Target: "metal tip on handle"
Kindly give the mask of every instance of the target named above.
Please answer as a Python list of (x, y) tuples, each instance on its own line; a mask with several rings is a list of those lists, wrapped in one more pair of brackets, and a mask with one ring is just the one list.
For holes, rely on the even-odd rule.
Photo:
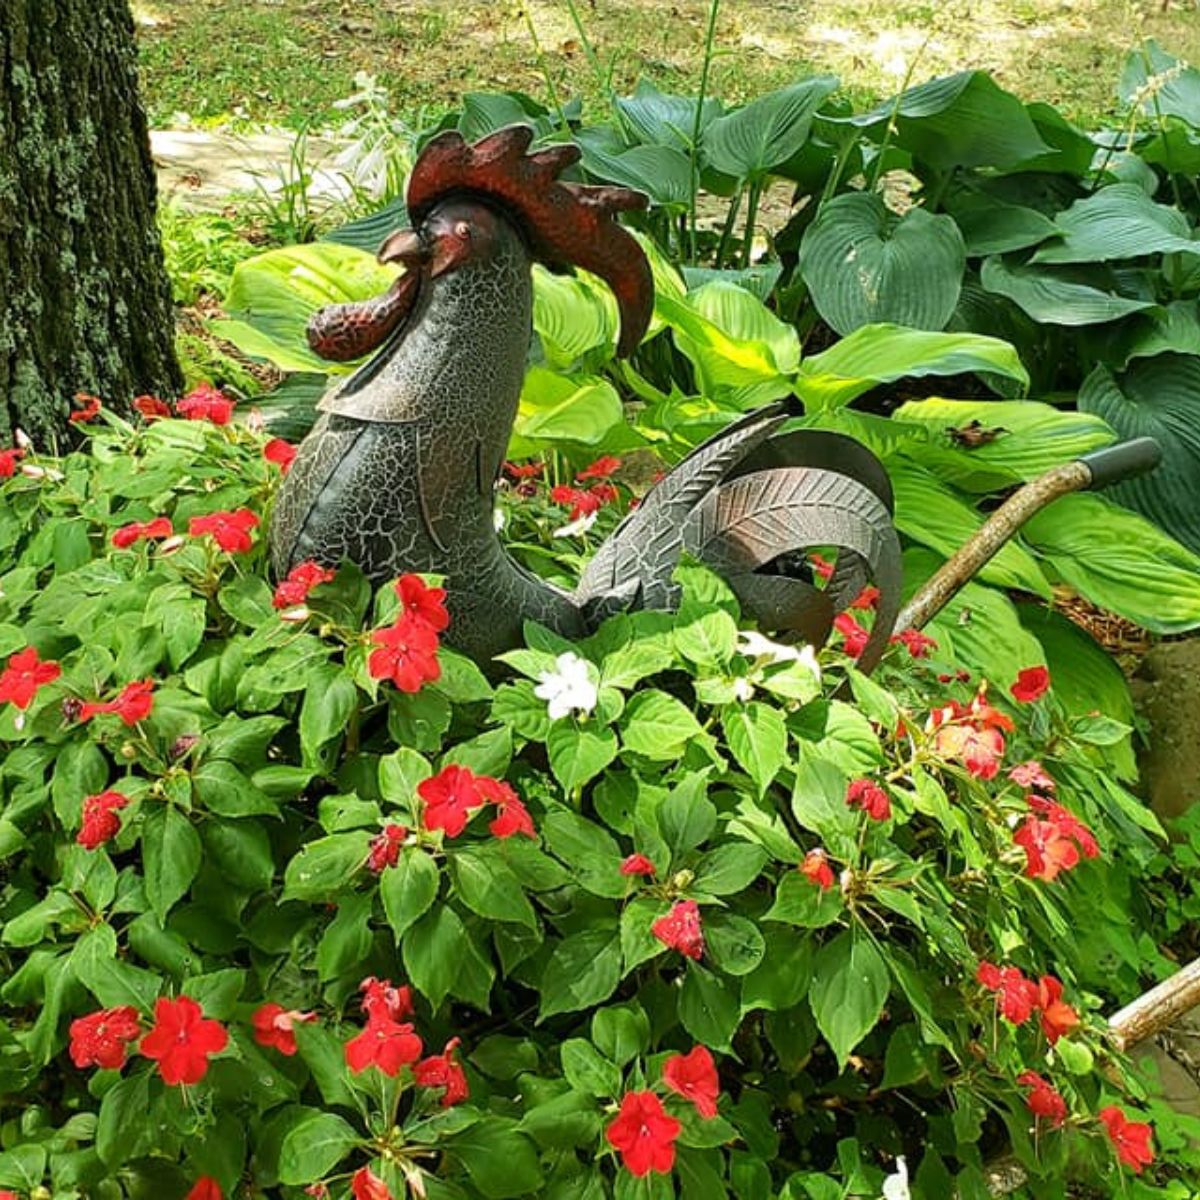
[(1137, 438), (1082, 455), (1078, 461), (1086, 466), (1091, 476), (1088, 490), (1099, 490), (1126, 479), (1154, 470), (1162, 462), (1162, 448), (1155, 438), (1146, 436)]

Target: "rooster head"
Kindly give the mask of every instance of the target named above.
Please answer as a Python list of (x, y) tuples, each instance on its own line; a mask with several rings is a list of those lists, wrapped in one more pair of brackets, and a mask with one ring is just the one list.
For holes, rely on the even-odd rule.
[(528, 153), (534, 132), (526, 125), (503, 128), (470, 146), (457, 131), (445, 131), (429, 141), (417, 160), (407, 186), (406, 203), (412, 228), (394, 231), (379, 250), (380, 262), (401, 264), (408, 269), (383, 297), (360, 304), (341, 305), (320, 310), (309, 324), (309, 343), (319, 355), (336, 359), (355, 358), (381, 345), (412, 308), (421, 282), (490, 259), (512, 226), (525, 242), (532, 258), (554, 268), (581, 267), (605, 279), (617, 298), (621, 322), (617, 353), (626, 356), (637, 347), (648, 325), (653, 305), (653, 282), (648, 260), (635, 239), (616, 222), (617, 213), (646, 207), (643, 194), (624, 187), (581, 185), (558, 180), (561, 171), (578, 161), (581, 152), (575, 144), (561, 143)]

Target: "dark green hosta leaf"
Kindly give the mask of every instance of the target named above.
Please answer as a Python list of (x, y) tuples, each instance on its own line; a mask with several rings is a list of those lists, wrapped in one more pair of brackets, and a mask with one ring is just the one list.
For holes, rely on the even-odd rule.
[(1061, 497), (1027, 523), (1025, 537), (1069, 585), (1098, 605), (1135, 622), (1156, 633), (1181, 633), (1200, 626), (1200, 558), (1143, 518), (1093, 494), (1079, 493)]
[(846, 930), (819, 951), (815, 959), (809, 1001), (818, 1025), (843, 1068), (850, 1053), (878, 1022), (890, 988), (887, 964), (868, 937)]
[(859, 192), (843, 194), (825, 203), (800, 244), (800, 270), (819, 314), (843, 336), (862, 326), (877, 322), (891, 322), (920, 329), (942, 330), (957, 306), (966, 259), (962, 235), (952, 218), (914, 207), (901, 217), (887, 209), (880, 195)]
[(168, 803), (147, 816), (143, 821), (142, 842), (146, 893), (152, 909), (161, 923), (174, 904), (186, 894), (200, 867), (202, 848), (199, 836), (187, 816)]
[(1018, 98), (1000, 88), (984, 71), (968, 71), (932, 80), (908, 89), (896, 100), (888, 100), (869, 112), (849, 119), (855, 125), (869, 127), (877, 140), (893, 118), (897, 129), (893, 143), (941, 172), (966, 165), (999, 169), (1010, 168), (1038, 157), (1051, 149), (1038, 134), (1037, 128)]
[(587, 1009), (608, 999), (616, 988), (621, 975), (621, 942), (618, 930), (614, 927), (585, 929), (566, 938), (555, 947), (548, 961), (540, 983), (541, 1001), (539, 1021), (558, 1013)]
[(963, 236), (968, 256), (977, 257), (1013, 251), (1037, 245), (1051, 238), (1061, 235), (1061, 231), (1052, 220), (1033, 208), (1002, 202), (979, 191), (947, 200), (946, 207), (956, 221)]
[(681, 212), (689, 208), (692, 192), (691, 164), (686, 154), (672, 147), (663, 145), (641, 146), (618, 152), (609, 152), (593, 142), (584, 146), (583, 165), (587, 172), (601, 180), (629, 187), (644, 192), (654, 205)]
[(298, 1114), (283, 1140), (279, 1160), (279, 1177), (282, 1182), (298, 1185), (311, 1183), (330, 1173), (341, 1160), (364, 1139), (343, 1119), (335, 1114), (309, 1110)]
[(1100, 365), (1084, 381), (1078, 397), (1079, 408), (1103, 418), (1124, 438), (1151, 436), (1157, 440), (1163, 452), (1162, 464), (1152, 472), (1107, 488), (1105, 495), (1149, 518), (1191, 549), (1200, 553), (1200, 505), (1196, 492), (1200, 471), (1200, 356), (1165, 354), (1132, 364), (1119, 378)]
[(409, 226), (407, 213), (403, 198), (398, 197), (373, 213), (337, 227), (320, 240), (349, 246), (374, 255), (383, 242), (391, 233)]
[[(685, 152), (690, 148), (696, 121), (696, 99), (689, 96), (681, 96), (660, 92), (652, 83), (643, 79), (638, 82), (634, 95), (616, 98), (616, 105), (623, 119), (624, 128), (646, 145), (668, 145)], [(723, 107), (716, 97), (706, 97), (700, 112), (700, 127), (702, 133), (712, 121), (720, 116)]]
[(1057, 269), (1033, 265), (1010, 265), (997, 255), (984, 260), (981, 272), (981, 283), (987, 291), (1009, 298), (1037, 322), (1054, 325), (1079, 326), (1108, 322), (1155, 307), (1155, 300), (1130, 297), (1119, 293), (1111, 277), (1102, 272), (1079, 268), (1061, 267)]
[(714, 120), (704, 132), (702, 147), (706, 161), (718, 170), (737, 178), (761, 181), (772, 169), (781, 165), (798, 152), (808, 138), (813, 118), (821, 104), (838, 86), (837, 78), (830, 76), (818, 76), (761, 96), (733, 112)]
[[(1162, 49), (1154, 39), (1149, 39), (1140, 46), (1130, 51), (1124, 63), (1118, 92), (1123, 103), (1130, 104), (1137, 95), (1144, 112), (1152, 118), (1160, 114), (1177, 117), (1200, 130), (1200, 69), (1181, 63), (1179, 59)], [(1151, 76), (1159, 76), (1152, 88), (1146, 88)]]
[(1077, 263), (1100, 262), (1164, 253), (1200, 254), (1200, 243), (1193, 242), (1187, 219), (1174, 207), (1153, 202), (1140, 187), (1131, 183), (1118, 183), (1106, 187), (1077, 201), (1056, 218), (1055, 225), (1063, 237), (1040, 249), (1033, 258), (1033, 263)]

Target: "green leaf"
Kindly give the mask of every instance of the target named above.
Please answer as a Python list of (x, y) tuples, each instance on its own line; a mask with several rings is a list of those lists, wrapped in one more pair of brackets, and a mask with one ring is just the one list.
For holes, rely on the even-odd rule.
[(609, 151), (592, 140), (584, 142), (583, 165), (591, 175), (644, 192), (654, 205), (681, 212), (688, 207), (692, 194), (691, 165), (687, 156), (673, 147), (664, 145), (638, 146), (619, 152)]
[(564, 1076), (574, 1089), (595, 1097), (617, 1097), (621, 1089), (621, 1072), (618, 1065), (606, 1058), (587, 1040), (580, 1038), (571, 1038), (562, 1044), (560, 1051)]
[(707, 778), (703, 773), (693, 772), (683, 778), (657, 807), (657, 820), (659, 829), (675, 860), (699, 846), (710, 837), (716, 825), (717, 815), (715, 807), (707, 797)]
[(575, 275), (553, 274), (539, 264), (533, 266), (534, 293), (533, 322), (549, 366), (557, 370), (568, 370), (579, 360), (587, 356), (596, 365), (595, 358), (609, 358), (615, 345), (619, 321), (615, 297), (607, 287), (585, 271)]
[(592, 1019), (591, 1028), (592, 1039), (598, 1049), (620, 1068), (648, 1049), (650, 1042), (650, 1023), (645, 1011), (634, 1001), (624, 1005), (614, 1005), (597, 1011)]
[[(735, 652), (737, 639), (737, 623), (730, 614), (722, 610), (700, 613), (693, 620), (678, 623), (673, 632), (674, 645), (679, 654), (690, 662), (710, 667), (726, 664)], [(605, 674), (609, 670), (607, 657), (605, 663)]]
[(21, 1188), (31, 1192), (41, 1187), (47, 1163), (47, 1151), (42, 1145), (24, 1144), (0, 1153), (0, 1186)]
[(334, 919), (327, 927), (318, 944), (315, 959), (318, 977), (323, 982), (351, 975), (357, 978), (362, 974), (359, 969), (370, 953), (373, 940), (370, 922), (374, 899), (369, 893), (352, 893), (341, 896)]
[(846, 772), (818, 753), (803, 752), (796, 764), (792, 800), (792, 812), (801, 826), (816, 833), (831, 851), (837, 854), (848, 848), (857, 828), (857, 817), (846, 803), (847, 785)]
[(294, 1029), (299, 1056), (308, 1067), (326, 1105), (353, 1108), (355, 1104), (355, 1093), (348, 1081), (348, 1069), (345, 1062), (344, 1043), (333, 1031), (316, 1022), (297, 1022)]
[(813, 118), (823, 102), (839, 85), (834, 76), (817, 76), (761, 96), (733, 112), (712, 121), (704, 131), (702, 146), (705, 159), (713, 168), (737, 178), (760, 181), (772, 170), (794, 156), (808, 139)]
[(279, 1159), (279, 1178), (282, 1183), (298, 1185), (313, 1183), (331, 1172), (346, 1155), (364, 1140), (343, 1118), (331, 1113), (315, 1112), (310, 1110), (292, 1125), (282, 1142)]
[(1056, 269), (1033, 265), (1010, 265), (997, 255), (984, 260), (981, 272), (981, 283), (988, 292), (1007, 297), (1037, 322), (1050, 325), (1079, 326), (1108, 322), (1155, 307), (1155, 300), (1135, 298), (1119, 294), (1111, 280), (1101, 271), (1066, 267)]
[(836, 886), (824, 889), (797, 870), (786, 872), (780, 881), (776, 893), (775, 902), (763, 919), (772, 922), (781, 922), (805, 928), (821, 928), (838, 920), (843, 915), (843, 905), (840, 891)]
[(703, 926), (706, 953), (716, 967), (727, 975), (748, 975), (759, 965), (766, 951), (763, 936), (753, 922), (745, 918), (731, 913), (716, 911), (704, 917)]
[(344, 734), (359, 704), (359, 693), (353, 679), (345, 668), (327, 666), (313, 673), (307, 686), (300, 714), (299, 726), (303, 765), (330, 770), (334, 764), (325, 761), (321, 753), (323, 746)]
[(627, 974), (642, 963), (664, 952), (665, 946), (652, 932), (653, 923), (663, 915), (662, 901), (640, 895), (627, 903), (621, 912), (620, 924), (623, 967), (623, 974)]
[(688, 962), (678, 1004), (680, 1021), (689, 1034), (697, 1041), (711, 1048), (732, 1052), (731, 1041), (740, 1019), (739, 989), (735, 979), (722, 978), (693, 962)]
[(1013, 251), (1036, 245), (1061, 232), (1053, 221), (1034, 208), (1004, 202), (983, 192), (971, 191), (947, 200), (946, 207), (955, 219), (964, 238), (967, 256), (973, 258)]
[(756, 880), (767, 858), (767, 852), (760, 846), (745, 842), (735, 842), (721, 845), (706, 852), (693, 868), (694, 876), (691, 886), (692, 890), (712, 896), (722, 896), (734, 894), (743, 890)]
[(825, 202), (801, 241), (799, 267), (818, 313), (843, 336), (865, 325), (884, 321), (926, 330), (943, 330), (957, 306), (966, 259), (962, 236), (952, 218), (914, 207), (901, 217), (887, 209), (881, 195), (850, 191)]
[(814, 949), (812, 939), (806, 934), (789, 928), (771, 927), (764, 932), (765, 950), (760, 964), (742, 979), (741, 1010), (743, 1014), (752, 1010), (785, 1011), (798, 1003), (807, 993), (812, 975)]
[(451, 850), (447, 855), (451, 877), (458, 894), (466, 906), (481, 916), (492, 920), (516, 922), (536, 931), (538, 927), (537, 919), (516, 875), (504, 860), (502, 849), (494, 845), (485, 844), (476, 847), (468, 846)]
[(434, 902), (438, 893), (440, 878), (437, 866), (432, 857), (419, 847), (408, 847), (403, 849), (395, 866), (385, 869), (379, 880), (380, 894), (386, 916), (398, 945), (412, 924), (424, 914)]
[(100, 925), (79, 938), (71, 952), (71, 968), (76, 978), (90, 990), (102, 1007), (111, 1008), (130, 1005), (144, 1012), (150, 1012), (162, 986), (162, 981), (155, 974), (135, 966), (117, 957), (116, 936), (110, 925)]
[(960, 374), (969, 372), (994, 374), (1015, 381), (1024, 390), (1030, 379), (1014, 347), (999, 339), (970, 333), (943, 333), (907, 329), (891, 324), (863, 325), (821, 353), (804, 358), (794, 383), (798, 394), (810, 408), (824, 409), (843, 406), (881, 383), (890, 383), (902, 378)]
[(96, 1133), (96, 1150), (101, 1160), (110, 1170), (114, 1170), (125, 1162), (144, 1153), (154, 1143), (156, 1131), (146, 1119), (150, 1106), (150, 1076), (147, 1071), (130, 1074), (116, 1082), (104, 1095), (99, 1108)]
[(603, 828), (562, 806), (548, 810), (542, 822), (542, 832), (550, 852), (568, 865), (579, 885), (595, 895), (613, 898), (622, 898), (628, 890), (628, 880), (618, 873), (623, 857), (616, 842)]
[(763, 794), (787, 759), (787, 731), (783, 715), (779, 707), (752, 701), (744, 704), (727, 707), (722, 715), (722, 724), (732, 756), (756, 784), (759, 794)]
[(1165, 354), (1134, 363), (1118, 379), (1104, 365), (1097, 365), (1085, 380), (1078, 395), (1079, 408), (1106, 420), (1123, 438), (1154, 437), (1162, 451), (1162, 462), (1155, 470), (1106, 488), (1106, 496), (1150, 519), (1196, 553), (1200, 553), (1200, 507), (1196, 495), (1196, 482), (1200, 477), (1200, 358), (1192, 355)]
[(1070, 586), (1093, 602), (1158, 634), (1181, 633), (1200, 626), (1200, 558), (1143, 518), (1089, 493), (1063, 496), (1036, 515), (1026, 526), (1025, 537)]
[(680, 757), (689, 742), (702, 731), (695, 716), (682, 702), (664, 692), (654, 689), (646, 689), (634, 695), (627, 706), (621, 722), (622, 742), (625, 749), (654, 760), (665, 761)]
[(598, 774), (614, 760), (618, 751), (617, 735), (610, 728), (592, 723), (580, 726), (572, 718), (563, 718), (551, 723), (546, 745), (552, 772), (562, 787), (569, 793), (574, 793)]
[(850, 1053), (878, 1022), (888, 995), (890, 984), (887, 966), (872, 942), (864, 935), (847, 930), (821, 948), (815, 959), (809, 999), (818, 1027), (834, 1052), (840, 1067), (844, 1067)]
[(506, 1118), (494, 1116), (487, 1121), (478, 1123), (444, 1143), (447, 1154), (459, 1159), (464, 1164), (474, 1186), (489, 1200), (499, 1200), (537, 1193), (542, 1185), (542, 1175), (536, 1150), (532, 1142), (517, 1131), (516, 1123)]
[(145, 817), (142, 830), (143, 861), (147, 899), (160, 922), (165, 921), (166, 915), (176, 902), (186, 894), (199, 870), (202, 854), (200, 838), (188, 818), (171, 804), (167, 804)]
[(366, 831), (358, 830), (313, 840), (305, 844), (289, 862), (285, 871), (283, 900), (313, 900), (320, 901), (336, 899), (355, 873), (366, 863), (370, 838)]
[(260, 815), (278, 816), (279, 804), (253, 784), (233, 763), (218, 758), (201, 764), (192, 775), (192, 784), (196, 803), (218, 817), (236, 818)]
[(1136, 100), (1142, 112), (1151, 117), (1161, 114), (1178, 117), (1195, 128), (1200, 128), (1200, 69), (1188, 65), (1161, 48), (1155, 39), (1149, 38), (1129, 52), (1124, 62), (1118, 91), (1121, 102), (1129, 106)]
[(1064, 236), (1039, 250), (1031, 261), (1035, 263), (1083, 263), (1135, 258), (1158, 253), (1200, 254), (1200, 244), (1192, 241), (1187, 220), (1176, 208), (1153, 202), (1141, 187), (1133, 183), (1115, 183), (1080, 198), (1056, 218), (1055, 225)]
[(593, 927), (568, 936), (555, 947), (547, 963), (540, 984), (541, 1002), (539, 1022), (558, 1013), (588, 1009), (608, 999), (616, 988), (621, 974), (621, 941), (617, 929)]
[(612, 384), (598, 377), (576, 375), (564, 376), (542, 367), (532, 367), (526, 375), (509, 452), (514, 457), (528, 457), (542, 450), (568, 444), (595, 447), (602, 443), (609, 432), (623, 422), (623, 412), (619, 396)]
[(490, 961), (483, 958), (458, 914), (449, 904), (434, 907), (412, 925), (403, 941), (402, 950), (405, 968), (414, 986), (428, 1001), (433, 1009), (438, 1009), (449, 992), (486, 1010), (494, 969)]

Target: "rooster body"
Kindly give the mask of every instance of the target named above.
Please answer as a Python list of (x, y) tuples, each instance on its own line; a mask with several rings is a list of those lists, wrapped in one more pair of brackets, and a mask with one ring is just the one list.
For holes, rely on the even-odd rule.
[[(872, 639), (861, 659), (868, 667), (881, 651), (898, 607), (899, 554), (886, 476), (865, 449), (833, 434), (779, 432), (790, 414), (783, 404), (751, 413), (694, 451), (652, 489), (601, 548), (570, 595), (522, 568), (504, 549), (493, 524), (493, 492), (516, 415), (531, 330), (533, 260), (580, 263), (608, 278), (622, 310), (621, 352), (632, 351), (647, 326), (653, 294), (648, 265), (637, 244), (613, 219), (616, 210), (638, 206), (637, 193), (556, 183), (553, 177), (578, 154), (570, 145), (527, 154), (529, 130), (515, 126), (468, 148), (457, 134), (442, 134), (427, 146), (410, 182), (408, 204), (416, 228), (389, 237), (379, 256), (409, 267), (388, 295), (377, 301), (322, 310), (309, 328), (313, 348), (332, 357), (352, 357), (374, 347), (375, 357), (321, 400), (319, 420), (304, 442), (278, 496), (271, 528), (272, 567), (279, 577), (301, 561), (354, 562), (377, 584), (409, 571), (444, 576), (451, 621), (446, 640), (484, 664), (521, 642), (523, 621), (534, 620), (572, 638), (583, 636), (612, 612), (633, 608), (670, 608), (676, 601), (673, 572), (685, 550), (724, 574), (746, 610), (770, 630), (820, 643), (835, 616), (872, 576), (882, 591)], [(814, 587), (802, 557), (805, 547), (840, 547), (837, 569), (825, 589)]]

